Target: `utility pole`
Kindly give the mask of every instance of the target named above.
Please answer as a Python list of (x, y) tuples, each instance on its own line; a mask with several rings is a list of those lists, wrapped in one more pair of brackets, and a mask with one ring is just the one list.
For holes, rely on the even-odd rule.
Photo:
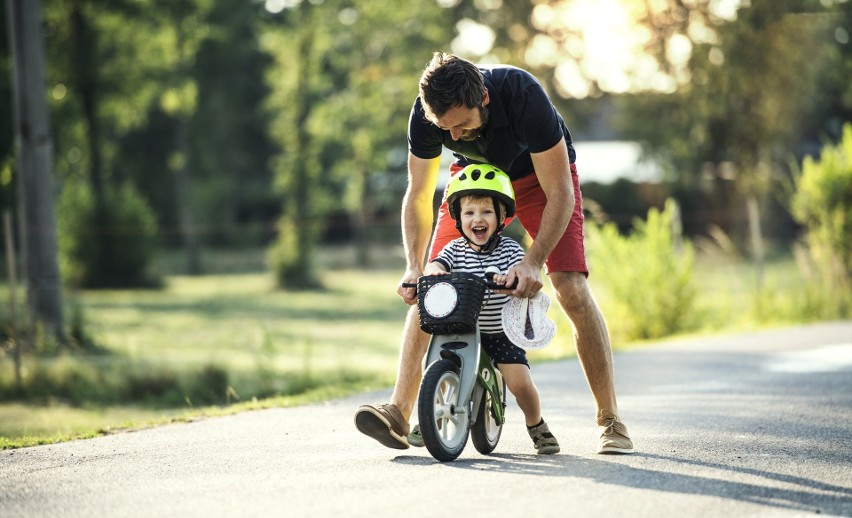
[(13, 83), (15, 122), (15, 138), (19, 176), (18, 183), (21, 206), (20, 223), (25, 272), (27, 303), (32, 333), (39, 326), (49, 336), (55, 337), (60, 343), (64, 343), (62, 309), (55, 216), (55, 197), (53, 175), (53, 148), (49, 122), (44, 73), (44, 54), (40, 0), (7, 0)]

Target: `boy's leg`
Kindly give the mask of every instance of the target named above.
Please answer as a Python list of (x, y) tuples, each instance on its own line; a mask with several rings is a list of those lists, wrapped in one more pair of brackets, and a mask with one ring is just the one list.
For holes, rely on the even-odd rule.
[[(575, 209), (565, 233), (544, 265), (561, 307), (571, 321), (574, 327), (578, 356), (597, 406), (596, 419), (602, 431), (599, 453), (629, 453), (634, 450), (625, 426), (619, 421), (614, 382), (611, 347), (605, 321), (588, 288), (583, 233), (582, 197), (576, 167), (573, 163), (571, 171), (575, 194)], [(547, 200), (533, 174), (514, 183), (516, 193), (518, 217), (524, 227), (534, 239), (540, 224), (542, 211)]]
[(539, 454), (554, 454), (559, 452), (560, 448), (556, 437), (551, 433), (547, 424), (542, 418), (539, 393), (533, 382), (529, 367), (525, 364), (499, 364), (498, 366), (510, 391), (514, 395), (518, 405), (524, 413), (526, 428), (533, 442), (534, 447)]
[(503, 363), (498, 365), (499, 370), (503, 376), (509, 390), (514, 396), (520, 408), (524, 413), (525, 421), (527, 426), (536, 426), (541, 420), (541, 410), (539, 394), (534, 384), (530, 373), (530, 369), (524, 364), (507, 364)]

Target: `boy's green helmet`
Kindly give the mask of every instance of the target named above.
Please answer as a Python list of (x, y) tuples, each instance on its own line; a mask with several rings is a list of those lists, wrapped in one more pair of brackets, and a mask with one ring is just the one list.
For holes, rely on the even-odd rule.
[(506, 208), (506, 217), (512, 217), (515, 212), (515, 198), (511, 180), (507, 174), (498, 167), (484, 163), (482, 164), (471, 164), (467, 166), (451, 179), (447, 192), (447, 202), (450, 215), (454, 220), (459, 220), (460, 204), (460, 198), (467, 195), (475, 195), (490, 196), (502, 202)]

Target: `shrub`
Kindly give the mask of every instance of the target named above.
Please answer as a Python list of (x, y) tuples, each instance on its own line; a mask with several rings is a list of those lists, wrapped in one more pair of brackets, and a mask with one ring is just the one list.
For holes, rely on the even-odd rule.
[(590, 265), (594, 270), (594, 277), (608, 294), (610, 302), (608, 321), (614, 333), (622, 334), (625, 339), (643, 339), (658, 338), (686, 330), (690, 327), (696, 292), (692, 277), (694, 258), (694, 251), (690, 242), (679, 243), (679, 232), (675, 231), (677, 207), (672, 200), (668, 200), (663, 211), (651, 208), (646, 221), (635, 219), (632, 234), (621, 236), (615, 224), (609, 223), (600, 226), (593, 224), (587, 225)]
[(290, 218), (282, 217), (278, 226), (279, 235), (267, 252), (267, 260), (269, 267), (274, 273), (278, 287), (299, 290), (320, 288), (321, 285), (310, 263), (309, 251), (302, 249), (307, 244), (299, 242), (299, 236), (294, 223)]
[(791, 202), (791, 210), (795, 219), (805, 227), (807, 244), (813, 267), (803, 270), (807, 278), (819, 285), (827, 304), (824, 317), (848, 316), (852, 310), (852, 222), (852, 124), (847, 123), (844, 127), (842, 140), (837, 146), (827, 145), (822, 149), (820, 160), (806, 157), (803, 162), (801, 174), (794, 178), (795, 188)]
[(224, 404), (228, 401), (229, 381), (229, 372), (220, 366), (209, 365), (196, 369), (174, 369), (154, 364), (129, 362), (113, 359), (102, 361), (94, 358), (71, 355), (64, 355), (49, 359), (29, 359), (21, 386), (16, 386), (6, 372), (0, 371), (0, 401), (17, 400), (35, 403), (58, 401), (75, 406), (106, 406), (116, 404), (139, 403), (154, 407), (174, 408), (186, 405), (205, 405)]
[(92, 288), (117, 287), (149, 287), (157, 282), (148, 273), (156, 251), (156, 224), (153, 213), (146, 202), (129, 183), (117, 188), (106, 187), (105, 198), (106, 226), (98, 223), (94, 197), (88, 185), (77, 182), (67, 184), (60, 197), (57, 210), (57, 221), (61, 271), (64, 282), (70, 286)]

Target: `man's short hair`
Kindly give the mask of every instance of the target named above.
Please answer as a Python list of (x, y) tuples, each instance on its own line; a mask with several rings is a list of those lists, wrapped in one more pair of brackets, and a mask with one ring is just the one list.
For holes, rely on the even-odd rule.
[(451, 54), (440, 52), (435, 52), (432, 59), (426, 67), (421, 76), (419, 83), (419, 93), (427, 120), (434, 122), (452, 108), (459, 106), (470, 108), (481, 106), (486, 90), (482, 73), (473, 63)]

